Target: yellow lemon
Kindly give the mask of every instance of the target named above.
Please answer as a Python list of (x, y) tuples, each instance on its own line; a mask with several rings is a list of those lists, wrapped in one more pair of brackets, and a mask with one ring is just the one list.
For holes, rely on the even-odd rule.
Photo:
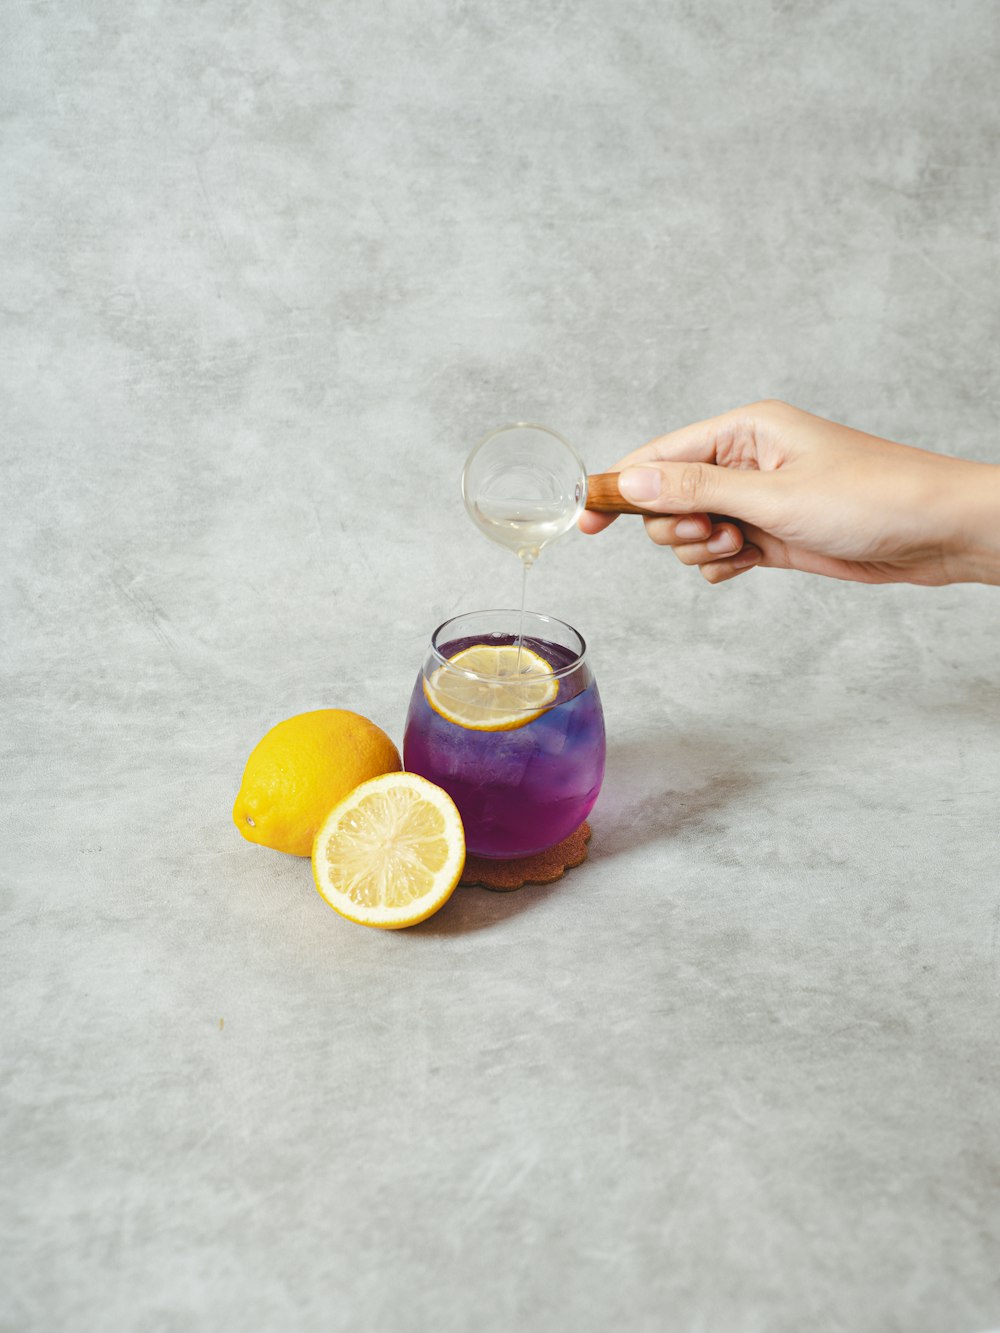
[(464, 829), (456, 806), (446, 791), (412, 773), (400, 772), (380, 776), (357, 787), (328, 814), (315, 840), (312, 857), (314, 879), (321, 895), (335, 911), (355, 922), (388, 930), (417, 924), (438, 910), (449, 899), (461, 876), (465, 859)]
[(522, 726), (538, 717), (558, 696), (558, 686), (551, 665), (538, 654), (525, 647), (519, 651), (516, 644), (474, 644), (448, 659), (448, 665), (437, 668), (424, 683), (425, 697), (432, 708), (444, 718), (466, 729), (489, 731), (511, 730)]
[(310, 856), (316, 832), (329, 811), (358, 785), (378, 775), (402, 769), (399, 752), (386, 734), (372, 722), (356, 713), (340, 709), (323, 709), (300, 714), (279, 723), (262, 738), (249, 757), (233, 812), (234, 821), (241, 834), (250, 841), (294, 855)]

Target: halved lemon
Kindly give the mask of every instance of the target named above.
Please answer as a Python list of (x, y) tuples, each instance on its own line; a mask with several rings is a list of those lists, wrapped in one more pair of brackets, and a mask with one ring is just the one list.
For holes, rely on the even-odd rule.
[(447, 901), (459, 881), (465, 861), (465, 835), (458, 809), (446, 792), (418, 775), (398, 771), (363, 782), (331, 811), (322, 824), (312, 847), (313, 875), (320, 895), (341, 915), (363, 925), (392, 929), (413, 925), (432, 915)]
[(558, 686), (551, 665), (538, 654), (524, 646), (519, 651), (516, 644), (475, 644), (456, 654), (424, 680), (424, 690), (428, 703), (440, 716), (466, 729), (489, 731), (511, 730), (525, 725), (539, 716), (558, 696)]

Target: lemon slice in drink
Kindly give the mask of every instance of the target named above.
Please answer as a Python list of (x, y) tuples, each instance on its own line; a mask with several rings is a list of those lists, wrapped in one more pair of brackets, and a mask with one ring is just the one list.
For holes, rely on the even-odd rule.
[(539, 716), (558, 696), (558, 686), (551, 665), (541, 656), (524, 646), (519, 651), (516, 644), (475, 644), (448, 658), (448, 665), (437, 668), (424, 682), (424, 690), (428, 703), (440, 716), (466, 729), (489, 731), (511, 730), (525, 725)]
[(429, 917), (447, 901), (459, 881), (465, 860), (465, 837), (459, 810), (445, 791), (415, 774), (399, 772), (380, 776), (359, 785), (327, 815), (313, 843), (312, 860), (314, 878), (320, 895), (341, 915), (360, 924), (388, 929), (413, 925)]

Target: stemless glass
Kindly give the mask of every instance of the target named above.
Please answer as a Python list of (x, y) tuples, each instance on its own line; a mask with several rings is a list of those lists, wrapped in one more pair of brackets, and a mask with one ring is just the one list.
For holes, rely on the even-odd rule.
[[(543, 707), (518, 701), (518, 683), (526, 677), (490, 676), (471, 671), (450, 660), (474, 645), (498, 647), (517, 644), (520, 611), (496, 610), (458, 615), (436, 628), (411, 698), (404, 736), (404, 767), (440, 786), (452, 796), (464, 821), (468, 853), (492, 859), (518, 858), (546, 850), (573, 833), (588, 815), (600, 791), (605, 765), (605, 731), (600, 697), (586, 658), (586, 644), (576, 629), (552, 617), (524, 612), (524, 646), (551, 667), (550, 699)], [(484, 702), (462, 723), (453, 719), (457, 711), (450, 704), (449, 682), (461, 684), (464, 699), (477, 692)]]

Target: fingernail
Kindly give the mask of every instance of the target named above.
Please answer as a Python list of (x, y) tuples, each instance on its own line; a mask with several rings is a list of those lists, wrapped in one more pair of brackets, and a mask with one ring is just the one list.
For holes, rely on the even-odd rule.
[(618, 482), (620, 492), (627, 499), (640, 503), (655, 499), (659, 495), (661, 487), (660, 473), (652, 468), (628, 468), (620, 474)]
[(705, 535), (705, 526), (704, 521), (692, 518), (685, 518), (678, 521), (675, 528), (675, 532), (678, 537), (685, 538), (699, 538)]
[(746, 546), (734, 557), (732, 563), (734, 568), (740, 569), (749, 567), (759, 562), (762, 554), (758, 549), (752, 547)]
[(728, 531), (724, 529), (710, 537), (706, 544), (708, 550), (716, 554), (719, 554), (734, 550), (735, 542), (732, 534)]

